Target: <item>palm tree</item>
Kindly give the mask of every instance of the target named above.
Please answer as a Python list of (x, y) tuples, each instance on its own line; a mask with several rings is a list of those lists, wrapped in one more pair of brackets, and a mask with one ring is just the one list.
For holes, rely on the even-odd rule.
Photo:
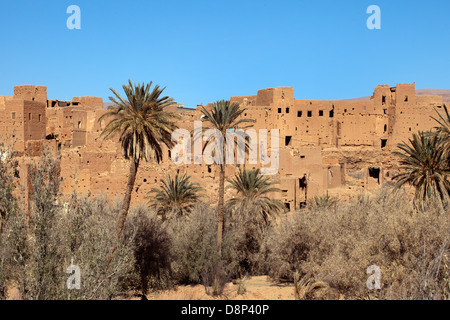
[(126, 95), (126, 100), (118, 93), (114, 89), (110, 89), (116, 97), (109, 97), (113, 104), (109, 107), (109, 111), (99, 118), (99, 122), (110, 117), (114, 118), (107, 125), (102, 132), (101, 136), (105, 139), (119, 135), (119, 139), (121, 146), (122, 154), (126, 160), (130, 160), (130, 169), (128, 181), (117, 228), (117, 239), (118, 241), (123, 230), (129, 209), (131, 200), (131, 196), (140, 162), (142, 160), (149, 161), (152, 157), (159, 163), (163, 157), (163, 144), (170, 148), (174, 146), (174, 142), (171, 139), (171, 134), (177, 127), (173, 120), (180, 118), (176, 114), (165, 110), (165, 108), (173, 104), (173, 99), (166, 96), (160, 97), (165, 89), (157, 85), (151, 89), (153, 83), (143, 84), (132, 84), (130, 79), (128, 84), (123, 85), (123, 89)]
[(324, 196), (315, 196), (314, 199), (308, 201), (311, 208), (318, 210), (321, 209), (330, 209), (334, 206), (335, 206), (338, 200), (337, 198), (332, 197), (328, 195)]
[(253, 209), (249, 210), (258, 213), (263, 219), (267, 225), (269, 215), (277, 213), (284, 209), (283, 203), (279, 200), (271, 198), (270, 193), (279, 192), (282, 190), (273, 186), (277, 183), (269, 181), (269, 177), (262, 175), (259, 169), (255, 170), (240, 170), (233, 179), (227, 180), (230, 184), (227, 188), (234, 189), (237, 193), (237, 197), (228, 200), (226, 206), (229, 208), (243, 208), (244, 210)]
[(441, 137), (430, 132), (419, 132), (418, 134), (414, 134), (412, 139), (409, 139), (409, 143), (404, 142), (398, 145), (399, 150), (393, 153), (400, 158), (401, 169), (403, 172), (393, 177), (394, 180), (397, 180), (396, 185), (397, 189), (406, 184), (414, 186), (416, 190), (416, 200), (428, 200), (438, 195), (442, 202), (449, 200), (450, 191), (449, 170), (445, 162), (446, 158)]
[(444, 114), (442, 114), (436, 110), (437, 114), (438, 114), (438, 118), (432, 118), (439, 123), (440, 127), (437, 128), (437, 134), (441, 136), (443, 144), (444, 144), (444, 150), (446, 154), (448, 167), (450, 168), (450, 113), (446, 105), (444, 105)]
[[(190, 182), (190, 176), (184, 175), (180, 177), (177, 173), (173, 180), (167, 173), (166, 176), (166, 180), (160, 179), (161, 184), (160, 188), (153, 188), (148, 195), (150, 207), (157, 209), (158, 214), (162, 216), (165, 221), (167, 214), (175, 215), (175, 216), (180, 217), (190, 213), (194, 205), (199, 201), (200, 197), (205, 196), (198, 193), (204, 189), (199, 184)], [(155, 194), (154, 196), (150, 196), (150, 194)]]
[[(227, 133), (231, 128), (237, 135), (241, 134), (236, 130), (249, 128), (253, 125), (247, 125), (256, 121), (250, 119), (240, 118), (246, 108), (241, 109), (238, 103), (230, 103), (230, 101), (221, 100), (212, 105), (212, 109), (209, 111), (204, 107), (202, 107), (202, 121), (206, 123), (207, 129), (215, 129), (219, 131), (223, 138), (221, 149), (221, 154), (215, 156), (220, 158), (219, 164), (220, 168), (219, 183), (218, 216), (218, 226), (217, 241), (219, 257), (222, 257), (223, 229), (224, 225), (224, 205), (225, 183), (225, 163), (226, 157)], [(245, 146), (240, 146), (238, 143), (238, 148), (244, 148), (248, 151), (248, 145), (246, 142)], [(204, 147), (215, 140), (214, 138), (207, 141)]]

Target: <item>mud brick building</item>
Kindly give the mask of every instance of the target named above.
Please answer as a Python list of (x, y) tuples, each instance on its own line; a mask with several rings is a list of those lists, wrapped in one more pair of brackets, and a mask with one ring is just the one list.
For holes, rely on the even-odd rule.
[[(295, 210), (306, 204), (307, 200), (315, 196), (329, 195), (347, 197), (362, 192), (372, 192), (390, 182), (393, 175), (397, 172), (398, 164), (391, 154), (397, 144), (408, 139), (419, 130), (432, 130), (437, 124), (432, 118), (444, 105), (443, 97), (435, 95), (416, 95), (415, 84), (398, 84), (395, 88), (388, 85), (377, 86), (370, 100), (343, 100), (335, 101), (295, 99), (293, 87), (282, 87), (259, 90), (256, 95), (231, 97), (230, 101), (238, 103), (247, 109), (242, 116), (256, 120), (253, 129), (280, 129), (279, 173), (274, 176), (282, 192), (273, 196), (281, 199), (285, 204), (287, 210)], [(121, 197), (125, 190), (130, 163), (122, 158), (118, 140), (103, 140), (100, 135), (106, 123), (98, 123), (99, 117), (106, 112), (102, 98), (94, 97), (75, 97), (70, 101), (47, 100), (47, 87), (42, 86), (24, 85), (15, 87), (13, 97), (0, 96), (0, 138), (14, 141), (21, 165), (20, 180), (26, 186), (28, 165), (32, 158), (40, 156), (42, 150), (46, 147), (61, 158), (62, 191), (67, 194), (76, 189), (79, 193), (106, 194), (111, 198)], [(145, 202), (145, 196), (167, 174), (186, 173), (206, 189), (211, 203), (217, 202), (218, 176), (217, 166), (189, 164), (185, 165), (176, 165), (171, 161), (170, 150), (165, 150), (164, 160), (159, 165), (154, 162), (142, 163), (139, 170), (133, 197), (133, 203)], [(172, 105), (171, 109), (181, 115), (178, 126), (191, 131), (194, 127), (194, 121), (199, 121), (201, 116), (201, 105), (194, 109), (185, 108), (181, 105)], [(238, 169), (236, 165), (227, 165), (226, 174), (229, 179)], [(245, 165), (247, 169), (262, 165)], [(233, 196), (229, 191), (227, 197)]]

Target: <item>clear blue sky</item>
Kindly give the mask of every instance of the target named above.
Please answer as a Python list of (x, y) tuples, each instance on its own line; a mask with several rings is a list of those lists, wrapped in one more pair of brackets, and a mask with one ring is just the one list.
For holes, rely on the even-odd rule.
[[(135, 82), (152, 81), (167, 87), (166, 93), (189, 107), (239, 95), (256, 94), (258, 89), (280, 86), (294, 86), (296, 99), (340, 99), (371, 95), (376, 85), (416, 82), (416, 88), (450, 89), (450, 19), (450, 0), (415, 1), (407, 0), (349, 0), (335, 1), (313, 0), (274, 1), (256, 0), (166, 0), (162, 1), (142, 0), (113, 1), (97, 0), (16, 0), (0, 2), (0, 95), (12, 95), (14, 85), (23, 84), (47, 85), (49, 99), (69, 100), (74, 96), (94, 95), (108, 99), (110, 87), (118, 89), (130, 78)], [(382, 30), (369, 30), (366, 26), (368, 5), (376, 4), (381, 8)], [(81, 8), (81, 30), (70, 30), (66, 27), (67, 7), (74, 4)]]

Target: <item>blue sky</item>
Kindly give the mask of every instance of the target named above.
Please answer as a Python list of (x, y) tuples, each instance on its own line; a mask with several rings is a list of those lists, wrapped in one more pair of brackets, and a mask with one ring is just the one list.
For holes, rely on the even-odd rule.
[[(416, 88), (450, 89), (450, 26), (448, 17), (450, 1), (436, 0), (423, 1), (391, 0), (349, 0), (335, 1), (313, 0), (274, 1), (256, 0), (166, 0), (162, 1), (142, 0), (115, 1), (95, 0), (17, 0), (0, 2), (0, 95), (13, 95), (13, 85), (24, 84), (47, 85), (49, 99), (71, 100), (73, 96), (102, 96), (106, 101), (110, 94), (109, 87), (118, 89), (130, 79), (135, 82), (154, 82), (167, 87), (166, 93), (189, 107), (239, 95), (256, 94), (258, 89), (280, 86), (294, 86), (296, 99), (342, 99), (371, 95), (376, 84), (416, 83)], [(366, 26), (368, 5), (377, 4), (381, 9), (381, 30), (369, 30)], [(81, 30), (69, 30), (65, 24), (70, 15), (65, 11), (73, 3), (81, 8)]]

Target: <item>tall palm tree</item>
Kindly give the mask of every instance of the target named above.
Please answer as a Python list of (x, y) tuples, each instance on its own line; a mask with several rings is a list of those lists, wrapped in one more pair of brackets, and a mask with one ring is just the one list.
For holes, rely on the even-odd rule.
[(128, 84), (123, 85), (123, 89), (126, 95), (126, 99), (113, 89), (110, 89), (113, 93), (115, 97), (109, 97), (113, 104), (109, 107), (109, 111), (99, 118), (99, 122), (112, 116), (112, 119), (106, 126), (102, 132), (101, 136), (106, 139), (119, 135), (119, 139), (121, 146), (122, 154), (126, 160), (130, 160), (130, 168), (126, 190), (121, 210), (117, 228), (117, 241), (121, 236), (128, 213), (130, 205), (132, 192), (135, 182), (140, 162), (142, 160), (149, 161), (152, 157), (159, 163), (163, 157), (163, 144), (170, 148), (174, 146), (174, 142), (171, 139), (171, 134), (177, 127), (174, 121), (180, 117), (175, 114), (164, 109), (173, 104), (173, 99), (166, 96), (161, 96), (165, 88), (161, 88), (157, 85), (152, 88), (152, 82), (145, 84), (132, 84), (130, 79)]
[(259, 169), (253, 170), (241, 170), (235, 175), (234, 179), (227, 180), (230, 184), (227, 188), (234, 189), (237, 193), (237, 197), (228, 200), (226, 206), (230, 208), (242, 208), (247, 209), (251, 208), (253, 212), (258, 213), (263, 219), (267, 224), (269, 216), (277, 213), (283, 210), (284, 208), (282, 201), (271, 198), (270, 193), (276, 193), (282, 191), (278, 188), (274, 187), (276, 183), (273, 181), (269, 181), (269, 177), (262, 175)]
[[(225, 165), (226, 155), (227, 133), (231, 128), (236, 134), (240, 133), (236, 130), (249, 128), (253, 125), (248, 124), (255, 122), (255, 120), (243, 118), (240, 116), (248, 109), (240, 107), (238, 103), (230, 103), (230, 101), (221, 100), (213, 104), (210, 111), (203, 107), (202, 108), (202, 120), (206, 125), (206, 129), (215, 129), (219, 131), (223, 138), (221, 153), (217, 155), (221, 160), (219, 164), (220, 168), (219, 183), (218, 216), (218, 226), (217, 241), (219, 257), (222, 257), (223, 230), (224, 224), (224, 205), (225, 183)], [(241, 146), (238, 144), (237, 148), (245, 148), (248, 152), (248, 145), (246, 142), (245, 146)], [(214, 138), (207, 141), (205, 147), (216, 139)]]
[[(162, 216), (164, 220), (167, 218), (167, 214), (173, 215), (180, 217), (189, 213), (194, 205), (199, 201), (200, 197), (205, 195), (198, 193), (204, 189), (199, 184), (190, 182), (190, 176), (184, 175), (180, 177), (178, 173), (173, 179), (166, 173), (166, 180), (160, 179), (161, 184), (160, 188), (153, 188), (148, 195), (150, 207), (157, 209), (158, 214)], [(152, 196), (149, 194), (155, 194)]]
[(436, 110), (437, 114), (438, 114), (438, 118), (432, 118), (435, 120), (439, 123), (441, 127), (438, 128), (438, 133), (440, 133), (444, 135), (447, 139), (450, 139), (450, 113), (446, 105), (444, 105), (444, 114), (441, 114), (440, 112)]
[(440, 127), (437, 128), (437, 134), (441, 136), (442, 140), (442, 142), (444, 145), (444, 150), (446, 154), (448, 167), (450, 168), (450, 113), (446, 105), (444, 105), (444, 113), (442, 114), (436, 110), (437, 114), (438, 114), (438, 118), (432, 118), (439, 123)]
[(421, 132), (413, 135), (412, 139), (409, 139), (409, 143), (403, 142), (397, 146), (402, 151), (395, 151), (394, 154), (400, 158), (401, 169), (403, 172), (393, 177), (396, 182), (396, 189), (406, 184), (414, 186), (416, 190), (416, 200), (425, 200), (438, 196), (443, 201), (448, 201), (450, 194), (449, 170), (445, 163), (446, 157), (443, 149), (442, 138), (438, 135), (427, 132)]

